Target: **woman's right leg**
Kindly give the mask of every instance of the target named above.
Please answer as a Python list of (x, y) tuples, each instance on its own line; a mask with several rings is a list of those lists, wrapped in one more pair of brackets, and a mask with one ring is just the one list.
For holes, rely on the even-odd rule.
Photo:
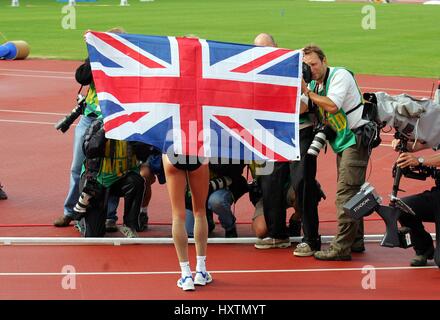
[(198, 256), (206, 256), (206, 252), (208, 235), (208, 225), (206, 215), (206, 204), (209, 186), (209, 172), (208, 165), (202, 165), (197, 169), (189, 173), (189, 183), (191, 191), (194, 217), (195, 222), (194, 227), (194, 238), (196, 246), (196, 251)]
[(208, 235), (208, 226), (206, 212), (206, 202), (208, 194), (209, 176), (209, 172), (208, 165), (206, 164), (188, 174), (190, 187), (192, 196), (192, 201), (195, 224), (194, 225), (194, 238), (196, 246), (197, 258), (196, 275), (194, 280), (194, 284), (199, 285), (205, 285), (212, 282), (212, 277), (206, 269), (206, 254)]
[(186, 172), (178, 169), (173, 166), (166, 155), (163, 155), (163, 164), (167, 182), (166, 184), (170, 198), (172, 214), (172, 235), (179, 262), (188, 262), (188, 239), (185, 227), (185, 200), (186, 178)]

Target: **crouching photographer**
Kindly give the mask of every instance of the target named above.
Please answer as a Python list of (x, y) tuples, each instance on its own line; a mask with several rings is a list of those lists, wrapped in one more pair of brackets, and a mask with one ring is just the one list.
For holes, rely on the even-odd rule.
[(86, 157), (84, 175), (83, 173), (84, 184), (79, 200), (75, 207), (75, 211), (83, 217), (80, 231), (86, 237), (103, 237), (106, 231), (107, 206), (109, 197), (124, 197), (124, 205), (123, 226), (119, 228), (120, 232), (128, 238), (137, 237), (137, 231), (143, 230), (145, 223), (141, 210), (142, 201), (144, 197), (145, 185), (154, 182), (154, 176), (150, 177), (152, 171), (144, 166), (149, 156), (156, 152), (151, 146), (138, 142), (131, 142), (106, 139), (101, 120), (96, 120), (91, 125), (86, 133), (83, 146)]
[[(439, 248), (440, 222), (440, 175), (438, 171), (434, 171), (433, 177), (435, 181), (435, 185), (431, 189), (418, 194), (402, 198), (402, 201), (412, 209), (415, 215), (407, 214), (400, 214), (399, 221), (402, 226), (410, 228), (410, 235), (416, 255), (410, 262), (411, 266), (425, 266), (428, 260), (434, 258), (437, 265), (440, 266), (440, 252)], [(396, 162), (397, 166), (402, 169), (410, 169), (420, 167), (440, 167), (440, 153), (433, 154), (425, 157), (417, 156), (411, 153), (427, 148), (425, 144), (419, 143), (407, 142), (406, 150), (409, 152), (402, 152), (399, 156)], [(436, 249), (434, 249), (432, 236), (424, 229), (423, 222), (434, 222), (436, 227)], [(396, 151), (400, 142), (398, 139), (394, 139), (392, 145)]]

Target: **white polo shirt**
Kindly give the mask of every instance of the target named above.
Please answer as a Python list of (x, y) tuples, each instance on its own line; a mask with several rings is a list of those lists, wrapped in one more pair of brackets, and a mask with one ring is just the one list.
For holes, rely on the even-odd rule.
[[(339, 68), (334, 72), (335, 67), (330, 67), (328, 86), (327, 97), (333, 101), (338, 108), (343, 110), (346, 114), (351, 110), (356, 107), (359, 103), (363, 101), (355, 80), (347, 69)], [(362, 119), (362, 115), (364, 106), (362, 106), (347, 115), (347, 121), (350, 129), (355, 129), (367, 123), (367, 120)], [(304, 103), (308, 104), (308, 98), (303, 95), (301, 99)], [(319, 85), (317, 90), (321, 91), (323, 89), (323, 85)], [(334, 74), (332, 75), (333, 70)]]

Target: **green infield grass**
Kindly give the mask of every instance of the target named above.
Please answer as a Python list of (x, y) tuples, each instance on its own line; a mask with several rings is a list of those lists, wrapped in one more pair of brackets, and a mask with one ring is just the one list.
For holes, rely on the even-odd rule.
[[(10, 7), (11, 0), (0, 0), (0, 43), (6, 40), (26, 40), (31, 46), (31, 57), (43, 57), (61, 59), (83, 59), (87, 54), (82, 34), (88, 29), (103, 31), (112, 27), (121, 26), (131, 33), (178, 36), (192, 33), (204, 39), (242, 43), (252, 43), (254, 36), (261, 32), (272, 33), (280, 47), (295, 49), (312, 42), (321, 46), (327, 54), (331, 65), (345, 66), (356, 73), (428, 77), (440, 77), (440, 6), (412, 4), (380, 4), (341, 2), (312, 2), (301, 0), (157, 0), (150, 2), (141, 2), (137, 0), (129, 0), (130, 6), (124, 7), (119, 6), (119, 0), (99, 0), (93, 3), (79, 3), (75, 8), (75, 29), (63, 29), (62, 24), (63, 19), (73, 25), (73, 21), (65, 18), (73, 12), (62, 11), (65, 4), (50, 0), (20, 0), (20, 7)], [(376, 29), (364, 29), (361, 24), (370, 18), (371, 9), (375, 11)]]

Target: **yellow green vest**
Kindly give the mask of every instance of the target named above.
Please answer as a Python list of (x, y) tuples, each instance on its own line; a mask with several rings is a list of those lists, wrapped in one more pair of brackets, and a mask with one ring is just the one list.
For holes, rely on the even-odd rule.
[[(356, 144), (356, 138), (354, 133), (350, 129), (348, 125), (347, 117), (345, 113), (342, 108), (338, 110), (335, 114), (331, 114), (320, 107), (318, 115), (320, 121), (324, 124), (330, 125), (332, 129), (336, 132), (336, 136), (333, 140), (329, 141), (330, 144), (335, 153), (339, 153), (346, 149), (352, 145)], [(319, 90), (317, 93), (321, 96), (327, 96), (328, 91), (330, 83), (330, 81), (334, 75), (334, 74), (339, 68), (334, 68), (330, 74), (327, 80), (323, 90)], [(316, 83), (317, 82), (313, 80), (310, 84), (310, 89), (315, 92)]]

